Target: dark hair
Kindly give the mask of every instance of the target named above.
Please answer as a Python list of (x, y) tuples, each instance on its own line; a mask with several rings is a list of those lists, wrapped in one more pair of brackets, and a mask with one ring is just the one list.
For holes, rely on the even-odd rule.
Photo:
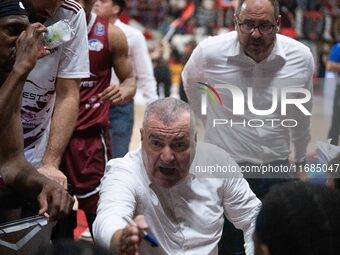
[[(279, 16), (280, 12), (279, 4), (278, 0), (268, 0), (272, 5), (274, 9), (274, 14), (276, 19)], [(238, 7), (237, 5), (236, 11), (236, 15), (239, 15), (241, 11), (242, 7), (242, 6), (246, 0), (239, 0)]]
[(113, 4), (114, 5), (118, 5), (120, 7), (120, 11), (119, 14), (120, 14), (124, 11), (126, 7), (126, 3), (125, 0), (112, 0)]
[(258, 216), (255, 230), (258, 240), (262, 243), (267, 245), (271, 255), (340, 255), (340, 195), (339, 191), (323, 186), (314, 185), (297, 182), (291, 182), (276, 187), (267, 194), (263, 201), (262, 207)]

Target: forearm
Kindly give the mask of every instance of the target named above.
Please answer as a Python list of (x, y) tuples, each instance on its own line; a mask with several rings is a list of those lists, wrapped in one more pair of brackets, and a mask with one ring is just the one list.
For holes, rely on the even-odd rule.
[(10, 74), (6, 78), (0, 89), (0, 107), (1, 111), (0, 118), (0, 127), (1, 133), (7, 126), (8, 121), (13, 114), (20, 109), (21, 105), (22, 97), (22, 93), (25, 81), (27, 77), (28, 73), (14, 67)]
[[(48, 144), (42, 162), (41, 166), (52, 166), (58, 168), (64, 151), (68, 143), (74, 129), (76, 121), (78, 117), (79, 109), (79, 81), (75, 80), (71, 80), (71, 83), (67, 80), (62, 86), (62, 88), (57, 88), (57, 93), (54, 111), (51, 122), (51, 126)], [(70, 92), (61, 91), (68, 86), (71, 88), (67, 88)], [(62, 85), (61, 84), (57, 84), (57, 87)]]
[(115, 254), (120, 254), (119, 251), (120, 240), (121, 240), (123, 230), (121, 229), (120, 229), (116, 231), (113, 235), (111, 239), (110, 247), (110, 251), (114, 252), (112, 253)]
[(134, 77), (130, 76), (129, 78), (125, 79), (123, 83), (120, 86), (120, 87), (123, 97), (124, 102), (127, 102), (131, 100), (134, 96), (136, 92), (136, 82)]
[(19, 156), (13, 157), (13, 159), (4, 163), (1, 168), (1, 173), (6, 185), (23, 194), (30, 194), (31, 197), (34, 197), (40, 193), (44, 185), (47, 181), (46, 177), (40, 174), (26, 161), (24, 157)]

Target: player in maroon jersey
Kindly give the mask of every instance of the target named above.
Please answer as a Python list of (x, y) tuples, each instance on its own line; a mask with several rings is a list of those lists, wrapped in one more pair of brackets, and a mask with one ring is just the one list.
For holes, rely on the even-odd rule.
[[(88, 27), (90, 67), (91, 77), (81, 81), (80, 96), (80, 109), (76, 127), (65, 153), (60, 167), (67, 177), (69, 182), (72, 184), (74, 193), (78, 199), (80, 208), (84, 210), (87, 218), (88, 224), (91, 230), (96, 213), (100, 180), (104, 173), (106, 163), (111, 157), (111, 149), (108, 131), (109, 124), (108, 113), (110, 105), (120, 104), (131, 99), (134, 96), (136, 88), (135, 79), (132, 73), (132, 66), (128, 58), (128, 47), (126, 39), (122, 31), (108, 22), (108, 20), (98, 17), (91, 12), (93, 1), (91, 0), (78, 1), (85, 9)], [(113, 66), (123, 86), (110, 86), (111, 72)]]

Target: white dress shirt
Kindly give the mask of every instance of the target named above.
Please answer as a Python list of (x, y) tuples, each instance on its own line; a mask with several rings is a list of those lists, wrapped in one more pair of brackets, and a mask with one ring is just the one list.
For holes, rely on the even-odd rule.
[(194, 172), (195, 166), (212, 165), (218, 164), (225, 165), (237, 165), (227, 153), (216, 146), (203, 143), (198, 143), (195, 157), (192, 164), (190, 172), (185, 179), (173, 187), (168, 189), (157, 187), (150, 182), (142, 161), (141, 149), (128, 153), (125, 157), (111, 160), (107, 165), (106, 171), (101, 183), (100, 198), (97, 211), (97, 216), (93, 226), (95, 240), (106, 247), (110, 246), (111, 238), (116, 231), (125, 227), (127, 223), (121, 217), (126, 216), (133, 218), (137, 215), (143, 214), (149, 227), (149, 232), (158, 240), (160, 248), (152, 248), (145, 240), (141, 242), (141, 255), (159, 255), (163, 254), (174, 255), (178, 254), (195, 255), (218, 255), (217, 245), (222, 233), (224, 219), (223, 214), (238, 228), (243, 230), (245, 235), (245, 244), (247, 255), (254, 254), (252, 236), (257, 214), (260, 208), (261, 203), (256, 197), (240, 173), (230, 173), (221, 178), (202, 178)]
[[(305, 115), (294, 105), (288, 105), (286, 117), (281, 114), (281, 92), (283, 88), (302, 88), (312, 93), (312, 77), (314, 70), (314, 62), (310, 49), (298, 42), (285, 36), (277, 35), (275, 45), (270, 55), (263, 62), (257, 63), (242, 52), (236, 31), (217, 36), (210, 37), (199, 44), (192, 54), (183, 71), (182, 76), (185, 90), (195, 113), (201, 117), (201, 98), (202, 92), (198, 89), (199, 85), (197, 82), (206, 82), (215, 87), (223, 102), (223, 106), (215, 106), (208, 97), (207, 102), (207, 115), (203, 116), (206, 125), (205, 140), (226, 150), (236, 162), (268, 163), (277, 160), (284, 160), (288, 158), (290, 153), (290, 143), (294, 144), (294, 160), (298, 162), (305, 160), (307, 147), (310, 140), (310, 116)], [(222, 84), (231, 84), (242, 90), (244, 97), (244, 115), (234, 115), (233, 110), (233, 97), (228, 89), (220, 88)], [(278, 106), (274, 112), (269, 115), (261, 116), (251, 113), (247, 104), (248, 92), (250, 86), (253, 90), (253, 104), (255, 109), (264, 110), (271, 109), (273, 88), (278, 89)], [(225, 125), (213, 125), (215, 119), (221, 119), (229, 122)], [(302, 106), (311, 113), (312, 99)], [(284, 127), (287, 126), (295, 126), (294, 122), (280, 122), (289, 119), (295, 119), (297, 127)], [(302, 94), (288, 94), (288, 98), (299, 98)], [(251, 126), (259, 127), (250, 127), (247, 122), (251, 120)], [(231, 126), (231, 120), (236, 124)]]
[[(138, 90), (142, 90), (144, 98), (147, 104), (148, 104), (158, 99), (157, 90), (156, 88), (157, 84), (154, 76), (152, 63), (151, 58), (149, 54), (147, 46), (146, 41), (142, 33), (138, 30), (124, 23), (117, 19), (114, 24), (122, 30), (125, 35), (127, 39), (129, 50), (129, 56), (132, 62), (134, 74), (136, 78), (137, 88)], [(119, 84), (119, 80), (113, 69), (112, 70), (111, 84), (115, 85)]]

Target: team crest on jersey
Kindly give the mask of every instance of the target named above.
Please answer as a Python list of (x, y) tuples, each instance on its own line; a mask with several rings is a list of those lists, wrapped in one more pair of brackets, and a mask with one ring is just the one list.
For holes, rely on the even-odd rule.
[(104, 47), (104, 46), (99, 40), (95, 39), (90, 39), (89, 42), (89, 49), (90, 51), (94, 51), (98, 52), (102, 50)]
[(99, 22), (97, 23), (96, 23), (94, 32), (95, 34), (95, 35), (99, 36), (103, 36), (105, 33), (105, 28), (103, 24)]

